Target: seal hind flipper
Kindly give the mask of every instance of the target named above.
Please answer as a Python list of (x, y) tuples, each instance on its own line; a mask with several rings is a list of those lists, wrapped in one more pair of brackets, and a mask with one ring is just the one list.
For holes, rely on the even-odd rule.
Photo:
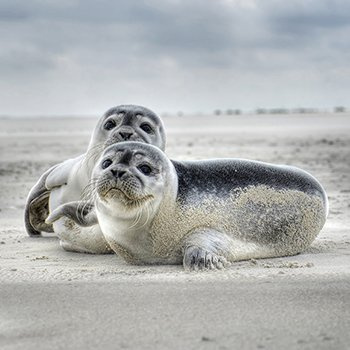
[(49, 214), (49, 196), (50, 194), (48, 190), (42, 194), (31, 201), (29, 208), (29, 218), (31, 226), (36, 230), (40, 232), (42, 231), (47, 232), (53, 232), (53, 228), (51, 224), (45, 223), (45, 220)]
[(45, 223), (45, 220), (49, 212), (49, 199), (50, 191), (45, 187), (46, 180), (49, 175), (59, 164), (56, 164), (45, 172), (42, 175), (37, 182), (30, 191), (26, 201), (24, 216), (25, 227), (27, 232), (29, 236), (41, 236), (41, 231), (48, 232), (53, 232), (53, 226)]
[(47, 217), (46, 222), (47, 224), (51, 224), (56, 221), (62, 217), (66, 217), (70, 219), (80, 226), (82, 227), (86, 227), (94, 225), (98, 223), (96, 214), (95, 212), (93, 203), (89, 202), (79, 201), (74, 201), (66, 204), (61, 205), (56, 209)]

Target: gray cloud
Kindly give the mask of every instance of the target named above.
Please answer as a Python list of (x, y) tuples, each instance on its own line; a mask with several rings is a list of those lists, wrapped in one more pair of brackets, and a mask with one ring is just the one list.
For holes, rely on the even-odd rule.
[(211, 110), (217, 107), (254, 108), (258, 106), (284, 106), (313, 105), (323, 107), (349, 103), (346, 91), (350, 86), (348, 63), (349, 59), (350, 9), (348, 2), (319, 0), (285, 2), (272, 0), (260, 1), (246, 0), (188, 1), (184, 0), (74, 1), (29, 1), (10, 0), (0, 2), (0, 34), (4, 39), (0, 48), (1, 106), (0, 114), (10, 113), (99, 113), (114, 104), (132, 102), (146, 105), (157, 110)]

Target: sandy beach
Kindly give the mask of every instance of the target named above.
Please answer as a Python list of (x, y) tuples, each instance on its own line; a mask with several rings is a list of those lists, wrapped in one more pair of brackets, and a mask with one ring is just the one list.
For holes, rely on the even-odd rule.
[(48, 234), (40, 238), (31, 238), (26, 234), (23, 223), (23, 213), (26, 196), (42, 172), (54, 164), (84, 153), (97, 118), (0, 118), (0, 349), (97, 349), (181, 349), (349, 349), (350, 339), (350, 113), (313, 114), (215, 116), (209, 115), (167, 116), (163, 118), (167, 133), (167, 154), (173, 159), (196, 159), (226, 157), (244, 158), (297, 166), (313, 174), (324, 186), (329, 196), (330, 212), (325, 227), (309, 249), (298, 256), (240, 262), (223, 271), (196, 273), (184, 272), (182, 266), (130, 266), (115, 255), (94, 255), (65, 252), (54, 235)]

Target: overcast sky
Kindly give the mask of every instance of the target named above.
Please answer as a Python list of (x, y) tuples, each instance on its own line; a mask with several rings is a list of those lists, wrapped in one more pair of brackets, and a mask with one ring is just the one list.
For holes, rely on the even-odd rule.
[(350, 106), (350, 0), (296, 0), (290, 1), (278, 0), (127, 0), (123, 1), (109, 0), (0, 0), (0, 114), (100, 114), (113, 105), (128, 103), (145, 105), (156, 111), (210, 112), (214, 109), (240, 108), (246, 110), (262, 107), (296, 107), (300, 106), (325, 108), (340, 105)]

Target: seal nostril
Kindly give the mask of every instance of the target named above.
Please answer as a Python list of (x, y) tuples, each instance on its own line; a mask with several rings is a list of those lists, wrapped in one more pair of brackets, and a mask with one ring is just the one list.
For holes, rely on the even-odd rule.
[(111, 173), (112, 173), (114, 177), (119, 178), (121, 178), (126, 172), (126, 171), (114, 169), (111, 169)]
[(129, 140), (133, 133), (127, 132), (119, 132), (119, 135), (125, 140)]

